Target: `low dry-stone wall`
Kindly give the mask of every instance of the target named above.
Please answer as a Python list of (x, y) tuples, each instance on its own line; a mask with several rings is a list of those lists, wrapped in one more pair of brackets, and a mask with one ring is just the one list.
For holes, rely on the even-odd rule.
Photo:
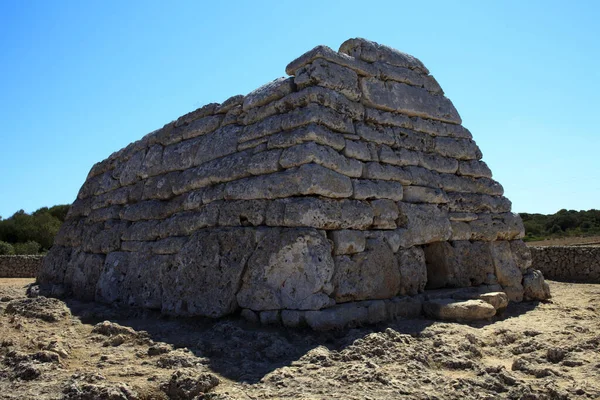
[(532, 257), (533, 267), (541, 271), (546, 278), (556, 280), (593, 283), (600, 283), (600, 246), (553, 246), (543, 247), (530, 247)]
[(36, 276), (43, 260), (44, 256), (32, 255), (0, 255), (0, 278), (31, 278)]
[(532, 259), (521, 239), (525, 233), (519, 216), (511, 212), (511, 204), (495, 180), (470, 132), (461, 125), (461, 118), (432, 75), (417, 58), (360, 38), (343, 42), (338, 52), (320, 45), (288, 64), (288, 78), (279, 78), (245, 96), (233, 96), (221, 104), (209, 104), (170, 123), (94, 165), (73, 204), (38, 277), (41, 289), (51, 293), (71, 293), (78, 298), (158, 309), (167, 314), (220, 317), (241, 309), (265, 322), (282, 320), (289, 326), (339, 315), (341, 320), (370, 320), (369, 313), (388, 318), (404, 314), (413, 304), (405, 298), (435, 288), (489, 285), (502, 289), (513, 302), (530, 297), (523, 283), (540, 281), (539, 276), (524, 280)]

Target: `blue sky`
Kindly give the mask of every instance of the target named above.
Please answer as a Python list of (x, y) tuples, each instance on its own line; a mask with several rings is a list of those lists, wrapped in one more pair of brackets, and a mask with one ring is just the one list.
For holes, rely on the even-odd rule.
[(40, 207), (72, 202), (92, 165), (122, 147), (183, 114), (210, 102), (220, 102), (235, 94), (244, 94), (281, 75), (288, 62), (320, 43), (336, 49), (346, 38), (364, 37), (399, 49), (420, 58), (435, 76), (462, 116), (463, 124), (471, 130), (487, 161), (517, 212), (552, 213), (560, 209), (600, 209), (600, 134), (597, 122), (600, 115), (600, 2), (509, 1), (377, 2), (351, 1), (214, 1), (36, 1), (0, 0), (0, 215), (7, 218), (20, 208), (30, 212)]

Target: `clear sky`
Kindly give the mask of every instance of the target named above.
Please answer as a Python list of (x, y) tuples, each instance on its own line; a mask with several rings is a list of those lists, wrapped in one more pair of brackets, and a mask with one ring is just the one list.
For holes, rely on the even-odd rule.
[(233, 95), (246, 93), (282, 75), (288, 62), (320, 43), (337, 49), (344, 39), (362, 37), (392, 46), (420, 58), (435, 76), (462, 116), (463, 124), (471, 130), (488, 163), (517, 212), (553, 213), (562, 208), (581, 210), (600, 207), (600, 2), (596, 1), (357, 1), (230, 1), (0, 0), (0, 215), (7, 218), (20, 208), (30, 212), (40, 207), (73, 202), (92, 164), (183, 114), (210, 102), (220, 102)]

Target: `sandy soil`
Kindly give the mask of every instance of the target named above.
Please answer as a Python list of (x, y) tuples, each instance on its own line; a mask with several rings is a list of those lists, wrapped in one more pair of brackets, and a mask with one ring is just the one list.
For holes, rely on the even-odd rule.
[(396, 398), (419, 399), (598, 399), (600, 393), (600, 285), (550, 282), (553, 299), (545, 303), (524, 303), (510, 306), (503, 315), (491, 321), (471, 324), (443, 323), (425, 319), (407, 320), (339, 332), (319, 333), (278, 328), (261, 328), (236, 318), (214, 321), (202, 319), (167, 319), (146, 311), (117, 309), (94, 304), (25, 297), (25, 285), (32, 280), (0, 279), (0, 399), (272, 399), (387, 399)]
[(532, 246), (568, 246), (587, 245), (600, 246), (600, 236), (593, 236), (589, 237), (571, 237), (555, 239), (551, 239), (536, 241), (527, 242), (527, 245)]

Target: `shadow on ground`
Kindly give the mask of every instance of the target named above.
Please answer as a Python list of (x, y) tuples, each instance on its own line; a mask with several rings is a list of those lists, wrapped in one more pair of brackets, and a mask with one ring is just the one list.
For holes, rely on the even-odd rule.
[[(237, 315), (217, 320), (202, 318), (184, 318), (166, 317), (155, 311), (136, 309), (126, 309), (95, 303), (86, 303), (71, 299), (67, 299), (66, 303), (74, 316), (80, 318), (82, 322), (92, 324), (107, 320), (141, 331), (146, 331), (152, 341), (166, 343), (176, 349), (186, 349), (190, 351), (189, 356), (184, 356), (176, 352), (169, 353), (172, 359), (164, 362), (185, 364), (191, 362), (203, 364), (212, 370), (229, 379), (250, 384), (257, 383), (271, 372), (282, 367), (292, 365), (302, 359), (315, 356), (311, 351), (321, 346), (325, 347), (330, 351), (340, 352), (357, 341), (373, 333), (384, 332), (389, 328), (401, 335), (420, 337), (425, 329), (439, 322), (425, 318), (400, 320), (374, 325), (327, 332), (315, 332), (308, 328), (294, 329), (275, 326), (267, 327), (254, 324), (244, 320)], [(534, 309), (538, 303), (531, 302), (511, 305), (504, 313), (488, 321), (483, 321), (467, 324), (478, 329), (502, 319), (517, 317)], [(177, 357), (191, 357), (196, 359), (177, 360)]]

